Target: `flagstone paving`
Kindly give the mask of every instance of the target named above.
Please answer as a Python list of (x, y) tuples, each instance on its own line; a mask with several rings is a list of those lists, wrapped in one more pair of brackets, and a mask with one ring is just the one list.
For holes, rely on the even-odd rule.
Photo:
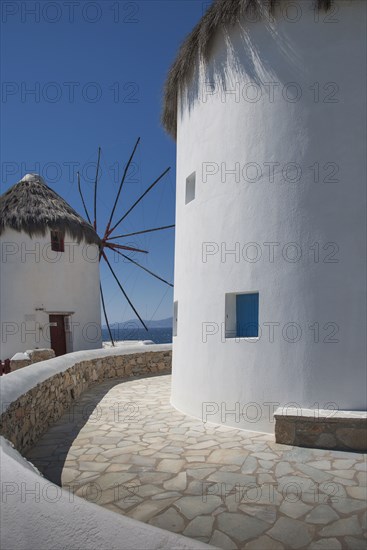
[(358, 549), (366, 547), (367, 501), (366, 484), (367, 456), (363, 454), (292, 447), (276, 444), (273, 436), (202, 423), (175, 410), (169, 403), (170, 375), (128, 381), (112, 380), (93, 387), (82, 395), (77, 404), (49, 429), (27, 456), (47, 478), (69, 490), (71, 495), (76, 494), (114, 511), (165, 529), (188, 536), (224, 549), (271, 550), (303, 549), (318, 550)]

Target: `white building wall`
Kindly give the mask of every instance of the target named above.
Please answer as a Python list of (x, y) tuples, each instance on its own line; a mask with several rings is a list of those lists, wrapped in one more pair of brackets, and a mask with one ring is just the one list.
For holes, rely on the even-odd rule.
[(65, 253), (51, 251), (50, 233), (46, 236), (30, 238), (26, 233), (7, 229), (0, 238), (1, 264), (0, 268), (1, 282), (0, 290), (1, 302), (0, 310), (1, 324), (1, 359), (10, 358), (16, 353), (36, 348), (50, 347), (49, 314), (71, 314), (71, 332), (67, 334), (67, 352), (88, 349), (101, 348), (101, 323), (98, 250), (96, 245), (88, 245), (83, 241), (79, 244), (66, 235), (65, 240)]
[[(279, 13), (271, 29), (264, 22), (248, 23), (216, 38), (209, 65), (197, 74), (179, 108), (177, 147), (177, 176), (175, 298), (178, 303), (177, 335), (173, 340), (173, 371), (172, 404), (186, 413), (207, 419), (213, 421), (257, 431), (273, 432), (272, 413), (276, 405), (297, 404), (303, 407), (333, 407), (356, 410), (366, 408), (366, 294), (365, 290), (366, 180), (365, 134), (366, 124), (366, 59), (365, 36), (367, 4), (363, 1), (337, 1), (337, 12), (315, 14), (307, 0), (298, 4), (302, 12)], [(225, 322), (225, 293), (258, 291), (260, 295), (260, 338), (239, 341), (224, 338), (222, 328)], [(185, 179), (196, 171), (195, 199), (185, 205)], [(222, 80), (236, 94), (224, 94)], [(216, 85), (211, 94), (206, 83), (216, 79)], [(203, 260), (205, 246), (213, 252)], [(237, 250), (237, 254), (226, 254), (226, 250)], [(205, 329), (214, 333), (205, 337)]]

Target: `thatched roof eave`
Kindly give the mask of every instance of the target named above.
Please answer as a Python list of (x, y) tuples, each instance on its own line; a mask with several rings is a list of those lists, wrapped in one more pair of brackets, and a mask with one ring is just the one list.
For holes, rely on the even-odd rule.
[[(171, 67), (165, 84), (162, 119), (162, 123), (167, 132), (176, 140), (178, 99), (180, 93), (189, 83), (198, 58), (208, 60), (213, 39), (219, 28), (225, 26), (235, 26), (241, 19), (247, 15), (253, 20), (254, 16), (258, 19), (264, 19), (274, 15), (276, 7), (282, 0), (213, 0), (212, 4), (207, 11), (182, 44), (175, 61)], [(326, 11), (330, 9), (334, 0), (314, 0), (316, 9)]]
[(47, 185), (40, 176), (32, 174), (26, 176), (0, 196), (0, 236), (4, 233), (7, 228), (20, 232), (24, 232), (31, 237), (38, 236), (45, 236), (50, 230), (57, 230), (74, 241), (100, 245), (100, 239), (92, 226), (81, 217), (66, 201)]

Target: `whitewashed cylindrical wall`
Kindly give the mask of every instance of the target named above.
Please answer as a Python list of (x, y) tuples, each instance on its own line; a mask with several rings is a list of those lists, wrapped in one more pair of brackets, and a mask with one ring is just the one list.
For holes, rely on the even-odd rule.
[[(364, 1), (338, 1), (329, 13), (313, 11), (313, 2), (292, 2), (289, 11), (279, 10), (273, 23), (243, 21), (243, 25), (217, 35), (208, 65), (196, 73), (178, 108), (175, 297), (177, 304), (177, 334), (173, 342), (173, 373), (172, 404), (186, 413), (212, 421), (257, 431), (273, 432), (272, 414), (277, 405), (362, 410), (366, 408), (366, 295), (365, 291), (366, 179), (365, 133), (366, 125), (366, 5)], [(226, 293), (259, 292), (259, 337), (250, 339), (225, 338)], [(195, 172), (195, 199), (191, 184)]]
[(50, 337), (49, 314), (59, 314), (70, 315), (70, 331), (66, 335), (67, 352), (99, 348), (101, 344), (101, 323), (98, 248), (95, 244), (88, 245), (84, 240), (79, 244), (65, 234), (65, 252), (52, 252), (50, 235), (29, 237), (26, 233), (6, 229), (0, 238), (1, 254), (1, 304), (0, 308), (1, 318), (1, 359), (11, 358), (15, 353), (30, 349), (50, 347)]

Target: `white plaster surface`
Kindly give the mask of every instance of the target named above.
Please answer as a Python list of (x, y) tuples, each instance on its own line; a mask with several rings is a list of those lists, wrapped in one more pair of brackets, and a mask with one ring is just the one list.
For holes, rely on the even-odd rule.
[[(185, 413), (201, 418), (205, 402), (213, 408), (208, 420), (258, 431), (273, 432), (273, 412), (277, 407), (326, 408), (331, 401), (344, 410), (366, 410), (366, 266), (364, 254), (366, 249), (366, 158), (365, 153), (366, 129), (366, 57), (365, 36), (367, 5), (365, 1), (338, 1), (337, 23), (325, 22), (325, 13), (320, 11), (318, 23), (309, 1), (296, 3), (302, 7), (302, 17), (295, 23), (278, 16), (270, 28), (263, 22), (245, 23), (215, 38), (209, 64), (196, 75), (178, 110), (175, 287), (174, 301), (178, 301), (178, 331), (173, 340), (173, 367), (172, 404)], [(260, 292), (260, 338), (251, 340), (223, 339), (225, 319), (225, 293)], [(291, 183), (283, 177), (283, 167), (295, 162), (302, 170), (301, 180)], [(285, 101), (282, 91), (291, 82), (296, 82), (303, 95), (297, 102)], [(196, 171), (196, 194), (194, 200), (185, 205), (186, 178)], [(250, 83), (257, 83), (263, 92), (258, 101), (244, 100), (242, 92)], [(258, 261), (250, 261), (241, 255), (246, 243), (256, 243), (262, 255)], [(302, 252), (298, 262), (287, 261), (281, 251), (290, 243), (295, 243)], [(254, 162), (261, 168), (259, 180), (251, 182), (244, 179), (242, 169)], [(289, 323), (296, 323), (301, 329), (300, 337), (294, 343), (287, 341), (282, 332)], [(211, 243), (219, 249), (202, 261), (202, 243)], [(241, 96), (221, 93), (221, 79), (225, 79), (228, 92), (239, 86)], [(331, 171), (328, 162), (338, 166), (335, 182), (323, 181)], [(214, 176), (203, 177), (204, 163), (213, 163)], [(205, 83), (217, 80), (213, 95), (205, 94)], [(238, 162), (240, 166), (240, 181), (224, 170), (234, 170)], [(203, 339), (204, 323), (210, 323), (214, 333)], [(240, 258), (224, 253), (235, 249), (236, 243), (240, 244)], [(274, 261), (269, 261), (269, 248), (263, 243), (274, 243)], [(276, 163), (272, 182), (265, 163)], [(310, 167), (316, 164), (321, 168), (319, 182)], [(269, 100), (269, 82), (274, 84), (274, 101)], [(314, 261), (314, 243), (319, 245), (319, 261)], [(269, 338), (270, 328), (266, 323), (274, 323), (274, 342)], [(336, 90), (335, 102), (327, 102), (327, 95)], [(335, 342), (327, 342), (335, 327), (336, 331)], [(337, 262), (326, 261), (334, 250)], [(316, 101), (313, 87), (318, 85), (320, 94)], [(248, 259), (257, 251), (248, 248)], [(315, 338), (315, 323), (320, 334)]]
[(18, 361), (29, 360), (30, 358), (29, 354), (26, 352), (23, 353), (21, 352), (17, 353), (10, 359), (13, 361)]
[(0, 238), (1, 253), (0, 276), (0, 290), (1, 296), (0, 313), (1, 329), (0, 356), (2, 360), (12, 357), (15, 353), (37, 348), (50, 348), (49, 314), (71, 314), (72, 331), (67, 334), (67, 352), (101, 347), (101, 317), (99, 279), (98, 246), (88, 245), (84, 240), (79, 244), (65, 234), (65, 253), (51, 251), (50, 232), (44, 237), (38, 236), (30, 237), (25, 233), (7, 228)]
[(122, 340), (116, 340), (118, 341), (114, 341), (114, 347), (110, 341), (105, 341), (102, 343), (102, 347), (104, 348), (121, 347), (143, 345), (146, 343), (150, 344), (154, 344), (154, 342), (150, 341), (129, 340), (125, 340), (121, 341)]

